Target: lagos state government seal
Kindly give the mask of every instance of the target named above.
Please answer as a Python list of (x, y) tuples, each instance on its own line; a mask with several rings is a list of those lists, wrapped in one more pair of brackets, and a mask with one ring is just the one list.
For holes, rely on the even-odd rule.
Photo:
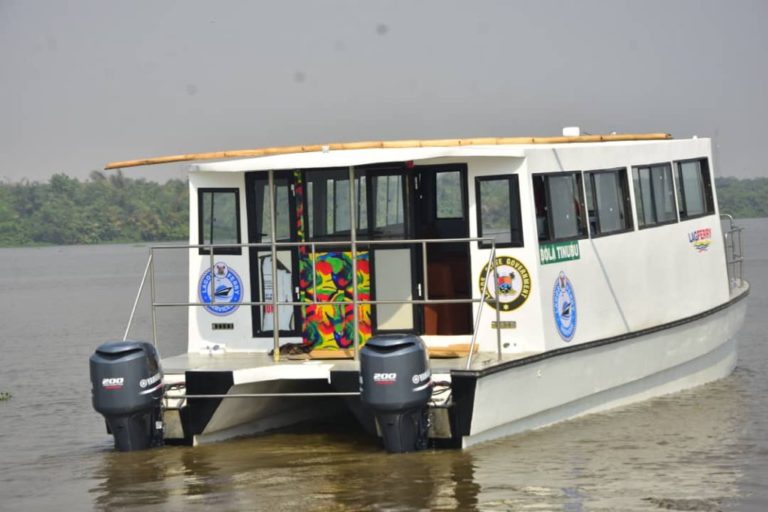
[[(494, 261), (497, 279), (496, 286), (493, 285), (493, 281), (489, 282), (486, 290), (486, 280), (489, 269), (487, 263), (483, 268), (480, 275), (479, 287), (482, 294), (484, 290), (484, 301), (492, 307), (497, 307), (502, 311), (510, 311), (516, 309), (524, 304), (530, 294), (531, 288), (531, 280), (529, 272), (523, 263), (513, 257), (505, 256), (498, 256)], [(498, 301), (496, 296), (498, 289)], [(493, 268), (490, 273), (493, 275)]]

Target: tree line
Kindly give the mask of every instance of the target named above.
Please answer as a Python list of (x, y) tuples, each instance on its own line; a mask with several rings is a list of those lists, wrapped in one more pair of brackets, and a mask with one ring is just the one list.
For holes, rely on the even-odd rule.
[[(95, 170), (86, 181), (80, 181), (62, 174), (53, 175), (47, 183), (30, 182), (0, 183), (0, 246), (17, 246), (39, 244), (80, 244), (184, 240), (188, 238), (188, 184), (181, 180), (171, 180), (163, 184), (139, 179), (127, 178), (120, 172), (105, 174)], [(768, 178), (743, 179), (731, 178), (717, 178), (716, 185), (720, 210), (737, 218), (768, 217)]]
[(53, 175), (47, 183), (28, 182), (14, 183), (0, 183), (0, 246), (14, 246), (40, 244), (91, 244), (95, 243), (180, 240), (188, 238), (188, 187), (186, 181), (172, 180), (164, 184), (138, 179), (127, 178), (120, 172), (105, 174), (94, 170), (88, 180), (82, 181), (61, 174)]
[(719, 206), (722, 213), (728, 213), (737, 218), (747, 218), (768, 217), (768, 178), (740, 179), (729, 177), (715, 179)]

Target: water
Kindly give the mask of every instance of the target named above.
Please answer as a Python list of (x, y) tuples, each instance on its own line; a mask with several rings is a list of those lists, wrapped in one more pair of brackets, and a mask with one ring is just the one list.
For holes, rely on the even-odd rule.
[[(121, 337), (147, 255), (146, 246), (51, 247), (0, 250), (2, 302), (0, 373), (0, 391), (12, 392), (14, 398), (0, 403), (0, 510), (217, 510), (381, 510), (388, 511), (411, 510), (768, 510), (768, 350), (764, 333), (768, 324), (768, 220), (742, 221), (747, 230), (745, 274), (752, 284), (747, 320), (740, 336), (739, 363), (732, 377), (700, 388), (467, 449), (387, 456), (374, 441), (352, 428), (320, 433), (304, 427), (289, 432), (195, 448), (171, 447), (140, 453), (115, 454), (100, 417), (91, 409), (88, 358), (98, 343)], [(182, 297), (186, 270), (182, 260), (160, 260), (162, 300)], [(161, 351), (168, 355), (183, 351), (186, 342), (177, 335), (184, 327), (183, 312), (165, 312), (161, 319)], [(140, 308), (133, 337), (149, 337), (149, 316), (146, 305)]]

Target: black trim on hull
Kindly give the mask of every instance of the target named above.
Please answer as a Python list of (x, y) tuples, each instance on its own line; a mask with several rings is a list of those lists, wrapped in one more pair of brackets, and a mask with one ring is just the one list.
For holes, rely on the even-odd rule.
[(360, 391), (360, 372), (356, 370), (332, 370), (330, 376), (330, 384), (334, 391), (343, 392), (356, 392)]
[[(348, 396), (343, 398), (347, 407), (367, 433), (377, 437), (377, 432), (373, 410), (364, 405), (359, 396)], [(332, 370), (330, 377), (331, 386), (334, 391), (341, 392), (356, 392), (360, 391), (360, 372), (357, 370)]]
[[(180, 414), (185, 441), (191, 443), (193, 436), (202, 433), (215, 412), (221, 403), (222, 398), (212, 399), (208, 398), (202, 399), (188, 398), (186, 406), (181, 409)], [(186, 371), (185, 376), (186, 395), (205, 394), (226, 394), (234, 384), (232, 371)]]
[(478, 370), (451, 370), (452, 381), (457, 377), (481, 377), (504, 371), (511, 368), (522, 366), (558, 356), (599, 347), (624, 341), (684, 325), (701, 319), (726, 309), (744, 299), (749, 295), (750, 289), (747, 290), (731, 300), (716, 307), (698, 314), (678, 320), (653, 327), (620, 335), (557, 349), (515, 360), (504, 362)]
[(459, 443), (459, 448), (461, 438), (470, 434), (471, 422), (474, 405), (474, 400), (476, 392), (477, 377), (474, 375), (452, 375), (451, 385), (452, 393), (452, 406), (449, 411), (453, 439)]

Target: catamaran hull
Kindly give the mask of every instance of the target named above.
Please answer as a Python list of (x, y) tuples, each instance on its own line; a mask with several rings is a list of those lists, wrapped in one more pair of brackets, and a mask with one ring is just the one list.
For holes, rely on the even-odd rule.
[[(745, 317), (748, 289), (746, 283), (741, 294), (721, 307), (668, 325), (491, 365), (479, 370), (451, 370), (452, 401), (431, 409), (431, 435), (442, 446), (464, 448), (487, 441), (690, 388), (725, 377), (733, 371), (737, 357), (736, 335)], [(196, 445), (265, 432), (301, 422), (336, 415), (347, 406), (372, 434), (376, 429), (369, 410), (361, 406), (359, 397), (322, 397), (302, 398), (283, 396), (247, 398), (189, 398), (181, 411), (166, 411), (166, 436)], [(209, 394), (241, 395), (259, 393), (326, 393), (358, 391), (359, 371), (348, 367), (342, 370), (330, 370), (325, 378), (301, 379), (281, 379), (235, 384), (234, 372), (187, 372), (186, 395)]]
[(735, 336), (743, 321), (746, 310), (746, 289), (741, 295), (723, 307), (703, 315), (643, 334), (595, 342), (494, 367), (484, 371), (457, 371), (452, 374), (455, 400), (457, 404), (453, 423), (457, 429), (453, 435), (458, 445), (465, 448), (475, 444), (545, 426), (591, 413), (598, 412), (690, 388), (725, 377), (733, 371), (738, 356)]
[[(233, 372), (220, 371), (216, 372), (187, 372), (186, 393), (189, 398), (179, 402), (184, 406), (166, 410), (164, 419), (166, 424), (166, 441), (194, 445), (205, 444), (272, 431), (302, 422), (326, 418), (344, 410), (344, 402), (338, 398), (318, 397), (297, 397), (289, 395), (297, 393), (326, 393), (331, 391), (327, 381), (312, 379), (307, 380), (285, 379), (236, 384), (232, 383)], [(192, 398), (191, 395), (232, 395), (232, 398)], [(168, 393), (168, 402), (174, 403), (173, 393)], [(264, 396), (248, 397), (242, 395), (267, 395), (271, 394), (284, 396)]]

